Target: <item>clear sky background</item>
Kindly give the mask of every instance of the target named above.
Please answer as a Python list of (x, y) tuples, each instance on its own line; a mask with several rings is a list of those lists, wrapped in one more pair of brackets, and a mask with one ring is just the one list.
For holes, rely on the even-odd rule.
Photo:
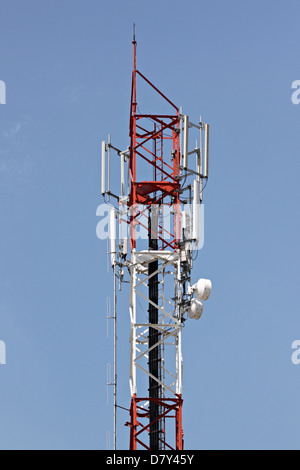
[[(188, 321), (183, 336), (184, 368), (184, 428), (186, 449), (299, 449), (299, 408), (300, 366), (291, 364), (292, 342), (300, 338), (299, 271), (299, 242), (300, 106), (292, 105), (292, 81), (299, 79), (300, 9), (299, 1), (247, 1), (110, 0), (0, 0), (0, 77), (7, 85), (7, 104), (0, 107), (0, 339), (7, 345), (7, 364), (0, 366), (0, 449), (106, 449), (106, 432), (113, 430), (111, 390), (107, 408), (106, 363), (112, 361), (112, 324), (107, 341), (106, 297), (112, 294), (112, 275), (107, 273), (106, 243), (96, 238), (96, 209), (100, 202), (100, 143), (110, 131), (115, 145), (124, 149), (129, 145), (128, 126), (132, 61), (132, 24), (135, 20), (138, 45), (138, 67), (196, 122), (201, 114), (211, 125), (211, 158), (209, 183), (205, 192), (205, 243), (194, 269), (194, 279), (207, 276), (213, 280), (213, 291), (200, 322)], [(129, 331), (128, 292), (124, 291), (119, 299), (118, 400), (120, 406), (129, 407)], [(129, 417), (122, 409), (118, 416), (118, 448), (128, 449), (129, 429), (123, 425)]]

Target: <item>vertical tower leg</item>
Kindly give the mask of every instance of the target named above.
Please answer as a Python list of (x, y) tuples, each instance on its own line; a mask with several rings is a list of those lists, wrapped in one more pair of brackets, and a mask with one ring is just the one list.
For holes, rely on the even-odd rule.
[[(149, 447), (153, 450), (160, 450), (161, 440), (161, 420), (159, 419), (160, 411), (160, 406), (158, 400), (161, 396), (161, 385), (154, 379), (156, 378), (160, 379), (160, 364), (161, 360), (160, 353), (160, 346), (158, 346), (149, 351), (149, 371), (152, 376), (149, 376), (149, 397), (157, 400), (150, 400), (150, 405), (149, 409), (150, 413), (149, 417), (150, 423), (155, 422), (150, 426), (149, 441)], [(149, 295), (149, 300), (158, 306), (158, 274), (154, 274), (148, 281)], [(157, 329), (149, 327), (149, 349), (160, 341), (160, 335)], [(149, 324), (158, 324), (158, 309), (151, 303), (149, 303)], [(149, 249), (158, 250), (158, 240), (151, 237), (151, 230), (149, 230)], [(158, 260), (149, 263), (148, 272), (149, 276), (158, 270)]]
[(182, 418), (182, 401), (181, 396), (178, 401), (178, 407), (176, 411), (176, 450), (183, 450), (183, 437)]
[(137, 428), (138, 423), (137, 422), (137, 411), (136, 395), (132, 395), (130, 414), (131, 415), (130, 432), (130, 450), (137, 450), (137, 442), (135, 436)]

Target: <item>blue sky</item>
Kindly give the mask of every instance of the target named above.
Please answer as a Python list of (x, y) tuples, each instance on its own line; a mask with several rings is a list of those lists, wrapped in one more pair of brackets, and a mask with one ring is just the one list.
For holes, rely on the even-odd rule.
[[(129, 145), (128, 128), (132, 58), (132, 24), (135, 20), (138, 46), (138, 67), (195, 121), (201, 115), (211, 126), (210, 180), (205, 193), (205, 245), (198, 257), (193, 276), (212, 278), (214, 289), (199, 323), (188, 323), (183, 334), (184, 370), (184, 421), (185, 443), (187, 449), (299, 449), (299, 407), (296, 396), (300, 385), (300, 366), (291, 364), (292, 342), (300, 338), (299, 271), (299, 204), (300, 106), (291, 104), (292, 82), (299, 79), (299, 2), (215, 0), (209, 2), (166, 0), (161, 1), (27, 0), (0, 1), (0, 78), (7, 86), (6, 106), (0, 104), (0, 339), (7, 344), (7, 365), (0, 365), (0, 449), (106, 449), (106, 431), (112, 431), (112, 393), (107, 408), (106, 363), (112, 360), (112, 328), (107, 341), (106, 297), (112, 294), (112, 276), (106, 272), (106, 245), (96, 238), (96, 209), (100, 202), (100, 142), (111, 132), (115, 145), (125, 149)], [(123, 292), (119, 300), (118, 325), (119, 348), (118, 401), (121, 406), (129, 407), (129, 335), (128, 292)], [(128, 449), (127, 413), (121, 410), (118, 417), (118, 448)]]

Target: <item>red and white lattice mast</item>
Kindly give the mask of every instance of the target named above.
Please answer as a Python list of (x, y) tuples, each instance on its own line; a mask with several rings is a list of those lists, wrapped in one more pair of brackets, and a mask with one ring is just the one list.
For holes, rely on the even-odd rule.
[[(202, 279), (192, 285), (191, 278), (194, 251), (200, 249), (203, 243), (203, 213), (202, 196), (204, 185), (208, 177), (208, 126), (201, 121), (197, 124), (191, 123), (188, 117), (136, 68), (136, 40), (133, 36), (133, 64), (130, 121), (130, 146), (123, 152), (109, 143), (102, 142), (102, 193), (108, 203), (110, 197), (116, 198), (118, 205), (110, 209), (111, 264), (121, 286), (128, 271), (130, 281), (129, 309), (131, 326), (130, 381), (131, 400), (130, 413), (130, 449), (163, 450), (183, 450), (182, 404), (182, 378), (183, 370), (182, 347), (182, 329), (187, 318), (200, 319), (203, 309), (202, 300), (207, 300), (211, 291), (211, 281)], [(160, 98), (164, 112), (160, 114), (143, 114), (140, 110), (141, 103), (137, 100), (137, 81), (142, 81)], [(106, 173), (110, 174), (110, 149), (115, 150), (120, 157), (121, 195), (117, 196), (110, 191), (110, 177), (106, 188)], [(189, 138), (192, 130), (199, 135), (194, 149), (189, 149)], [(114, 383), (115, 389), (115, 449), (116, 445), (116, 362)], [(119, 228), (119, 240), (116, 244), (116, 221)], [(114, 317), (115, 321), (117, 316), (115, 307)]]

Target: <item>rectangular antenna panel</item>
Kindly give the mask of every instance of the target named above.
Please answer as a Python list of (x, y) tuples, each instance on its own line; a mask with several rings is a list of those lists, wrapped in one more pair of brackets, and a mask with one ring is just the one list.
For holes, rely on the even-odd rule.
[(125, 155), (123, 154), (121, 154), (121, 196), (125, 196)]
[(128, 237), (124, 238), (123, 243), (123, 248), (122, 252), (123, 256), (127, 256), (128, 252), (128, 238), (126, 238)]
[(111, 266), (115, 266), (116, 264), (116, 222), (115, 209), (111, 207), (110, 212), (110, 244), (111, 262)]
[(203, 176), (206, 178), (208, 178), (209, 160), (209, 125), (207, 124), (205, 124), (205, 139), (204, 158), (204, 171)]
[(183, 161), (183, 165), (184, 169), (188, 168), (188, 142), (189, 124), (189, 117), (186, 115), (184, 115), (184, 146)]
[(193, 238), (198, 244), (200, 237), (200, 182), (196, 180), (194, 180), (193, 185)]

